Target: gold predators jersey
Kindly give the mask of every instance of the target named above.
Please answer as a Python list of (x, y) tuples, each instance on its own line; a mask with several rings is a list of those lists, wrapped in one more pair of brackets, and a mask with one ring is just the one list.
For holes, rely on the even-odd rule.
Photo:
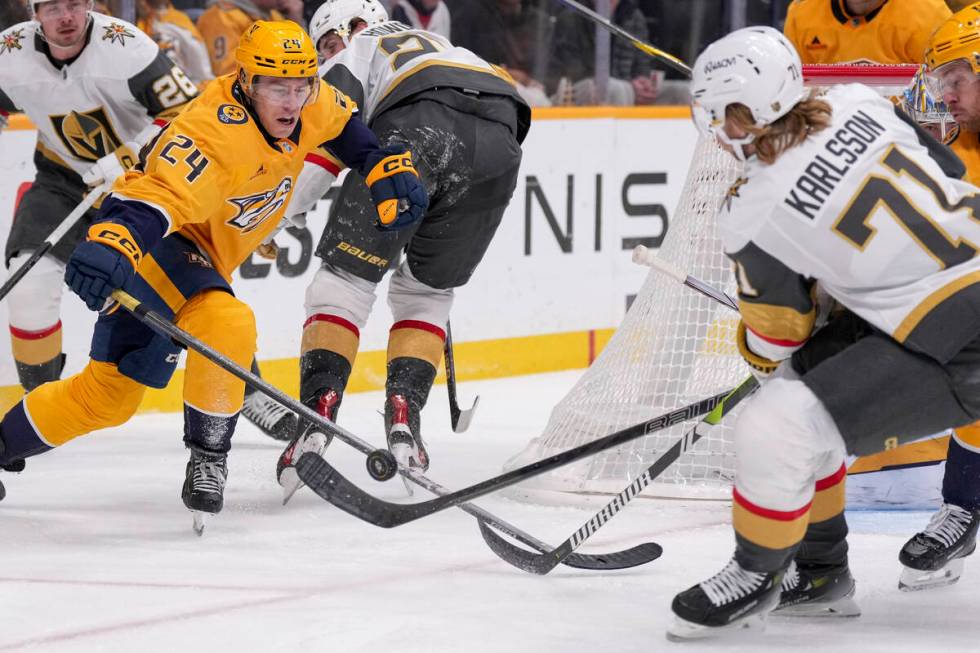
[(283, 16), (277, 11), (264, 11), (248, 0), (219, 0), (209, 6), (207, 10), (198, 18), (197, 27), (204, 39), (209, 54), (211, 66), (214, 75), (219, 76), (235, 71), (236, 65), (234, 54), (241, 36), (248, 27), (257, 20), (282, 20)]
[(267, 134), (244, 105), (233, 74), (215, 79), (203, 93), (157, 137), (148, 151), (144, 149), (141, 165), (114, 184), (112, 198), (144, 204), (167, 221), (166, 233), (177, 232), (194, 242), (210, 259), (217, 271), (230, 282), (231, 274), (280, 222), (306, 155), (320, 145), (339, 136), (357, 108), (350, 99), (321, 81), (317, 100), (303, 108), (299, 125), (290, 138), (277, 140)]
[(980, 133), (967, 131), (961, 127), (954, 139), (949, 146), (965, 165), (967, 170), (965, 179), (975, 185), (980, 186)]
[(849, 62), (890, 64), (907, 63), (921, 64), (931, 35), (942, 21), (952, 15), (944, 0), (888, 0), (877, 9), (864, 16), (853, 16), (848, 13), (845, 0), (795, 0), (789, 6), (784, 29), (785, 34), (798, 50), (803, 64), (824, 64)]

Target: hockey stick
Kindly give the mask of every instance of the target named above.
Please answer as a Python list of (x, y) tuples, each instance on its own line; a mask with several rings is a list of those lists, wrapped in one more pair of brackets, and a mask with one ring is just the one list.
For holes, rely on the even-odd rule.
[(59, 225), (19, 268), (10, 275), (0, 288), (0, 301), (4, 298), (23, 277), (35, 266), (42, 256), (52, 249), (64, 236), (85, 214), (89, 209), (108, 189), (109, 185), (104, 184), (96, 187), (88, 193), (69, 215), (65, 217)]
[[(638, 477), (558, 547), (551, 551), (536, 554), (511, 544), (499, 536), (485, 524), (480, 524), (481, 533), (491, 550), (508, 563), (530, 573), (542, 575), (548, 573), (646, 488), (656, 478), (700, 439), (706, 431), (723, 419), (741, 399), (726, 401), (720, 412), (714, 411), (697, 424)], [(656, 256), (641, 244), (633, 250), (633, 262), (649, 266), (698, 291), (730, 309), (737, 311), (737, 302), (727, 294), (683, 272), (675, 266)], [(750, 383), (755, 377), (751, 377), (736, 390), (744, 393), (743, 398), (754, 392), (759, 385)]]
[(680, 59), (641, 40), (591, 9), (574, 0), (557, 0), (583, 15), (598, 25), (606, 29), (615, 35), (627, 40), (635, 47), (649, 56), (659, 60), (690, 78), (692, 74), (691, 68)]
[(704, 399), (649, 420), (634, 425), (599, 439), (553, 455), (457, 491), (429, 500), (412, 504), (395, 504), (374, 497), (352, 483), (315, 452), (305, 452), (296, 464), (298, 476), (318, 495), (350, 514), (376, 526), (390, 528), (410, 522), (482, 496), (653, 432), (706, 414), (730, 401), (736, 403), (744, 397), (743, 387), (756, 384), (755, 378), (751, 377), (735, 388)]
[(673, 264), (660, 257), (656, 256), (653, 252), (643, 245), (637, 245), (632, 252), (632, 261), (639, 265), (646, 265), (701, 293), (735, 311), (739, 311), (737, 301), (726, 293), (692, 276), (688, 275)]
[(541, 575), (546, 574), (560, 563), (597, 530), (612, 518), (630, 501), (639, 494), (655, 479), (699, 441), (712, 426), (716, 425), (742, 401), (758, 388), (758, 382), (753, 375), (744, 381), (713, 410), (665, 452), (645, 471), (616, 496), (601, 510), (558, 547), (551, 551), (537, 554), (511, 545), (484, 524), (480, 524), (481, 532), (488, 546), (505, 561), (527, 572)]
[[(289, 396), (169, 321), (143, 306), (139, 301), (124, 291), (116, 290), (111, 296), (147, 326), (195, 351), (228, 372), (271, 397), (316, 425), (325, 432), (331, 434), (366, 455), (376, 451), (369, 444)], [(659, 546), (647, 543), (639, 545), (630, 549), (605, 555), (579, 555), (564, 562), (569, 566), (586, 569), (603, 570), (619, 569), (643, 564), (659, 557), (661, 550)], [(478, 519), (483, 520), (525, 544), (542, 551), (550, 550), (550, 546), (474, 505), (458, 505), (464, 510)], [(412, 470), (400, 469), (402, 475), (435, 494), (450, 494), (448, 490)]]
[(464, 410), (460, 409), (457, 398), (455, 370), (452, 337), (450, 323), (447, 319), (444, 347), (445, 371), (452, 429), (456, 433), (461, 433), (467, 430), (472, 420), (479, 401), (479, 396), (476, 397), (471, 408)]

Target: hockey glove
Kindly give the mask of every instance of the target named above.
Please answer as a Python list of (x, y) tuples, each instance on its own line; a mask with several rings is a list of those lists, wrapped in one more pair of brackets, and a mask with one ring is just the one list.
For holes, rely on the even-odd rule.
[(753, 352), (750, 348), (747, 341), (747, 328), (744, 321), (740, 321), (737, 330), (736, 340), (739, 352), (751, 369), (754, 376), (761, 381), (772, 375), (780, 365), (780, 361), (774, 361), (763, 357)]
[(142, 252), (137, 242), (126, 227), (112, 223), (93, 224), (89, 230), (87, 240), (77, 245), (66, 266), (65, 279), (69, 288), (79, 296), (91, 310), (99, 311), (104, 308), (107, 300), (113, 291), (123, 287), (133, 276), (142, 256)]
[(365, 180), (378, 213), (377, 229), (386, 230), (398, 230), (412, 225), (423, 217), (428, 206), (428, 197), (413, 164), (411, 152), (401, 145), (393, 144), (379, 150), (368, 157), (369, 172)]
[(83, 182), (92, 187), (106, 183), (110, 184), (127, 171), (136, 165), (138, 159), (139, 145), (132, 141), (123, 144), (113, 152), (100, 158), (82, 176)]

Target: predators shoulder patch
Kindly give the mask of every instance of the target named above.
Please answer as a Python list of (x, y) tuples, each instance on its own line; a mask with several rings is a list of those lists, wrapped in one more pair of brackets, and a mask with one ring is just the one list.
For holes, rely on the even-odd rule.
[(244, 124), (248, 122), (248, 114), (242, 107), (232, 104), (223, 104), (218, 107), (217, 116), (219, 121), (224, 124)]

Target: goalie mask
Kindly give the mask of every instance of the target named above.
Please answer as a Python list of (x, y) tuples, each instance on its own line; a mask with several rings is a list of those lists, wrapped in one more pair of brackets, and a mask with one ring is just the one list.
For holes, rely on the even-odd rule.
[(691, 89), (692, 99), (692, 116), (699, 131), (731, 146), (737, 158), (744, 160), (742, 146), (751, 144), (755, 137), (751, 134), (741, 138), (732, 138), (725, 133), (726, 109), (731, 104), (739, 103), (749, 107), (757, 128), (767, 126), (789, 112), (806, 94), (803, 82), (801, 61), (794, 47), (782, 33), (770, 27), (748, 27), (733, 32), (709, 45), (696, 60), (693, 70)]
[(322, 38), (330, 32), (335, 32), (343, 41), (345, 45), (349, 45), (350, 39), (353, 35), (354, 22), (359, 19), (369, 27), (389, 20), (386, 9), (376, 0), (327, 0), (317, 10), (310, 21), (310, 34), (315, 44), (319, 45)]
[(945, 103), (937, 92), (937, 80), (928, 77), (926, 66), (922, 65), (903, 92), (901, 99), (903, 110), (915, 121), (943, 143), (949, 143), (956, 135), (958, 128), (951, 116)]

